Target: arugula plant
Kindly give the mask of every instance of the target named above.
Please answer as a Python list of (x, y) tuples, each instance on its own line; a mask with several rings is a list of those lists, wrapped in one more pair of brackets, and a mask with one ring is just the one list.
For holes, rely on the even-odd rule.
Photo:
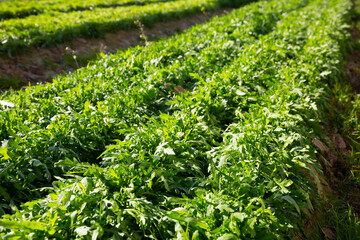
[[(146, 47), (138, 47), (104, 58), (94, 65), (47, 85), (30, 88), (23, 92), (7, 93), (1, 97), (2, 113), (9, 121), (1, 121), (2, 137), (5, 141), (1, 151), (2, 157), (2, 184), (11, 183), (4, 191), (9, 192), (21, 177), (27, 181), (38, 169), (38, 179), (28, 182), (22, 193), (35, 193), (32, 189), (46, 186), (44, 168), (48, 170), (52, 187), (44, 198), (22, 203), (21, 208), (13, 207), (13, 214), (4, 215), (0, 223), (0, 235), (4, 238), (19, 238), (96, 239), (100, 238), (129, 239), (149, 238), (158, 239), (289, 239), (299, 228), (302, 220), (312, 208), (312, 200), (321, 190), (318, 177), (321, 171), (315, 157), (316, 150), (311, 141), (314, 136), (321, 138), (324, 134), (320, 126), (326, 117), (327, 81), (336, 81), (342, 45), (346, 43), (348, 36), (346, 22), (350, 7), (350, 1), (330, 0), (282, 0), (250, 4), (171, 39), (153, 43)], [(23, 196), (12, 192), (8, 195), (23, 200)], [(44, 117), (35, 121), (34, 113)]]
[[(8, 95), (7, 101), (18, 103), (12, 108), (7, 106), (2, 114), (1, 128), (3, 140), (12, 157), (1, 163), (5, 171), (1, 182), (4, 190), (3, 194), (5, 202), (27, 200), (38, 197), (41, 192), (34, 189), (50, 185), (54, 177), (61, 175), (69, 169), (63, 166), (62, 162), (76, 157), (77, 161), (96, 163), (100, 161), (98, 157), (115, 138), (124, 138), (126, 132), (129, 127), (135, 127), (148, 120), (143, 116), (157, 116), (162, 112), (172, 112), (176, 109), (167, 103), (173, 98), (175, 88), (179, 86), (189, 89), (196, 87), (196, 79), (203, 75), (214, 72), (214, 64), (218, 69), (232, 62), (236, 55), (243, 51), (243, 44), (251, 44), (255, 41), (254, 26), (258, 19), (263, 24), (263, 19), (274, 22), (268, 26), (272, 28), (277, 20), (274, 16), (281, 16), (283, 11), (276, 8), (287, 9), (283, 2), (266, 8), (261, 5), (252, 7), (253, 11), (247, 11), (246, 7), (239, 21), (243, 22), (243, 29), (237, 31), (232, 22), (233, 14), (197, 28), (171, 40), (152, 44), (146, 48), (134, 48), (116, 56), (103, 59), (96, 65), (80, 70), (67, 78), (56, 80), (52, 85), (29, 88), (26, 93)], [(223, 124), (229, 124), (232, 116), (223, 111)], [(233, 40), (241, 37), (243, 41), (236, 42)], [(224, 37), (214, 37), (225, 32)], [(289, 12), (293, 4), (288, 4)], [(260, 14), (264, 10), (264, 15)], [(231, 101), (236, 101), (238, 97)]]
[(222, 7), (239, 6), (253, 0), (240, 0), (234, 1), (230, 4), (219, 0), (183, 0), (181, 1), (154, 1), (145, 5), (135, 5), (115, 7), (96, 7), (92, 9), (80, 11), (62, 12), (59, 10), (47, 11), (43, 13), (35, 15), (31, 15), (24, 18), (16, 18), (0, 21), (0, 53), (6, 54), (7, 53), (20, 53), (32, 46), (45, 47), (71, 40), (75, 38), (82, 37), (88, 38), (103, 37), (105, 33), (136, 28), (135, 20), (138, 20), (148, 27), (157, 22), (165, 21), (169, 19), (176, 19), (201, 13), (204, 11), (211, 11)]
[(109, 1), (101, 0), (76, 1), (42, 0), (32, 0), (28, 1), (18, 0), (6, 0), (0, 2), (0, 20), (15, 18), (23, 18), (32, 15), (37, 15), (46, 12), (50, 12), (54, 11), (63, 12), (79, 11), (90, 10), (94, 8), (115, 7), (134, 5), (143, 5), (151, 3), (161, 2), (165, 2), (170, 0), (113, 0)]

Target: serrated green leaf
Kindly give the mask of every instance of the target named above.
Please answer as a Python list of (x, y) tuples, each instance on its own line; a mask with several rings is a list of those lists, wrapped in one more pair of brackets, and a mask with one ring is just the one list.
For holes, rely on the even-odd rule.
[(223, 235), (220, 237), (216, 239), (218, 240), (236, 240), (240, 238), (236, 237), (238, 236), (228, 233)]
[(19, 222), (10, 220), (3, 219), (1, 220), (0, 221), (0, 226), (10, 229), (21, 229), (26, 230), (26, 229), (30, 230), (34, 230), (45, 231), (46, 227), (46, 225), (42, 223), (33, 221), (23, 221)]

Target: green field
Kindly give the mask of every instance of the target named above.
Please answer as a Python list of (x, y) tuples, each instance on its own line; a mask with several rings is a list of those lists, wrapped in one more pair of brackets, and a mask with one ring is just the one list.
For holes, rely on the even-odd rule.
[(13, 0), (11, 1), (0, 1), (0, 19), (23, 18), (31, 15), (35, 15), (40, 14), (46, 12), (58, 11), (59, 12), (69, 12), (79, 10), (90, 10), (95, 8), (114, 7), (130, 5), (144, 5), (153, 3), (158, 2), (165, 2), (171, 0), (109, 0), (94, 0), (82, 1), (78, 0), (72, 1), (50, 0)]
[[(154, 23), (193, 15), (205, 11), (209, 11), (217, 9), (221, 7), (238, 6), (252, 0), (237, 0), (233, 1), (213, 0), (175, 0), (167, 1), (161, 0), (157, 1), (153, 0), (142, 1), (128, 0), (108, 1), (105, 5), (103, 0), (81, 1), (50, 1), (46, 0), (38, 1), (18, 1), (7, 1), (0, 3), (0, 19), (2, 15), (6, 15), (10, 11), (14, 11), (11, 18), (0, 21), (0, 54), (10, 54), (14, 53), (19, 54), (31, 47), (36, 46), (47, 47), (55, 44), (64, 42), (79, 37), (93, 38), (98, 37), (103, 37), (104, 33), (130, 29), (136, 27), (135, 21), (139, 20), (146, 26), (150, 26)], [(21, 18), (16, 17), (18, 13), (21, 15), (21, 10), (29, 14)]]
[[(0, 94), (0, 208), (0, 237), (6, 239), (292, 239), (303, 230), (303, 222), (314, 212), (321, 193), (322, 167), (318, 161), (319, 149), (313, 144), (314, 140), (326, 142), (326, 132), (323, 127), (328, 122), (329, 100), (333, 94), (331, 86), (341, 84), (344, 75), (342, 62), (349, 43), (349, 24), (352, 4), (350, 0), (276, 0), (270, 1), (237, 1), (236, 6), (244, 5), (224, 16), (212, 18), (209, 22), (195, 26), (181, 34), (143, 46), (137, 46), (102, 58), (90, 65), (66, 76), (60, 77), (47, 84), (29, 87), (20, 91), (7, 91)], [(48, 42), (55, 43), (77, 36), (92, 34), (87, 27), (102, 33), (116, 29), (130, 27), (136, 17), (146, 24), (166, 18), (182, 17), (189, 13), (229, 6), (235, 2), (203, 0), (163, 1), (137, 1), (123, 1), (90, 1), (86, 4), (77, 0), (70, 4), (62, 4), (57, 1), (30, 1), (29, 7), (22, 1), (15, 1), (13, 10), (2, 12), (7, 19), (0, 22), (0, 33), (5, 40), (0, 48), (4, 51)], [(5, 0), (0, 6), (11, 3)]]

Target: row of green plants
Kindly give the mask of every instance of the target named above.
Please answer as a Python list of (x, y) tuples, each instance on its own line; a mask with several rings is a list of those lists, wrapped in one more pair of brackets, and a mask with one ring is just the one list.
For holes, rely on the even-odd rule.
[[(21, 201), (36, 197), (31, 194), (41, 194), (33, 190), (53, 180), (53, 176), (63, 172), (61, 167), (55, 167), (57, 162), (66, 158), (71, 159), (75, 158), (82, 162), (99, 162), (97, 158), (114, 139), (123, 136), (115, 129), (136, 126), (147, 121), (144, 116), (156, 116), (163, 112), (167, 111), (166, 99), (172, 99), (174, 91), (168, 84), (179, 84), (189, 81), (183, 88), (191, 88), (194, 83), (189, 73), (198, 73), (212, 71), (215, 63), (221, 67), (229, 61), (233, 61), (234, 57), (230, 50), (242, 51), (241, 42), (235, 44), (236, 39), (241, 37), (244, 41), (252, 43), (258, 34), (263, 34), (274, 26), (276, 19), (273, 15), (274, 9), (267, 15), (252, 11), (243, 16), (243, 29), (237, 30), (231, 24), (233, 14), (215, 23), (200, 26), (185, 34), (167, 41), (162, 41), (145, 48), (135, 48), (121, 54), (103, 60), (99, 63), (81, 70), (68, 77), (55, 80), (52, 85), (29, 88), (24, 92), (14, 93), (9, 92), (3, 95), (3, 99), (12, 103), (17, 102), (16, 107), (6, 107), (0, 120), (1, 131), (0, 140), (10, 140), (6, 142), (7, 149), (11, 149), (13, 155), (9, 161), (2, 161), (3, 169), (7, 169), (1, 184), (10, 197), (6, 201), (15, 200), (17, 194)], [(99, 104), (103, 104), (102, 114), (87, 114), (88, 110)], [(229, 50), (225, 51), (218, 45), (223, 42), (229, 44)], [(17, 186), (15, 180), (20, 178), (24, 184)], [(33, 166), (32, 159), (37, 159), (39, 164)], [(50, 173), (45, 175), (44, 169)], [(205, 60), (199, 62), (200, 57)], [(236, 31), (233, 35), (229, 34)]]
[[(94, 239), (103, 238), (126, 239), (150, 238), (157, 239), (281, 239), (290, 237), (301, 228), (301, 221), (312, 208), (312, 200), (316, 194), (317, 175), (321, 172), (315, 158), (315, 149), (311, 142), (314, 137), (321, 138), (324, 134), (320, 125), (327, 107), (326, 98), (329, 92), (327, 81), (336, 81), (342, 48), (347, 38), (347, 18), (350, 7), (350, 1), (332, 0), (282, 0), (250, 4), (225, 16), (193, 28), (181, 35), (143, 47), (137, 47), (105, 58), (71, 75), (54, 80), (53, 84), (28, 88), (22, 92), (8, 92), (1, 96), (1, 138), (3, 143), (0, 153), (2, 157), (0, 175), (3, 213), (12, 211), (12, 215), (4, 215), (0, 223), (0, 235), (4, 238), (23, 238)], [(41, 199), (24, 203), (18, 209), (16, 201), (32, 200), (45, 193), (49, 193)]]
[(47, 47), (51, 45), (64, 42), (79, 37), (91, 38), (98, 37), (103, 37), (105, 33), (122, 29), (126, 30), (137, 27), (135, 21), (138, 20), (145, 26), (150, 26), (158, 22), (190, 16), (194, 14), (212, 10), (222, 7), (231, 7), (238, 6), (247, 2), (251, 2), (251, 0), (238, 0), (234, 1), (218, 0), (183, 0), (180, 1), (156, 2), (142, 6), (137, 5), (120, 7), (96, 8), (89, 10), (70, 12), (65, 12), (53, 11), (27, 17), (20, 19), (9, 19), (0, 22), (0, 53), (15, 54), (20, 53), (32, 46), (36, 46)]
[(0, 20), (3, 20), (13, 18), (22, 18), (26, 17), (30, 15), (36, 15), (41, 13), (53, 11), (66, 12), (75, 11), (90, 10), (97, 7), (111, 7), (133, 5), (143, 5), (156, 2), (160, 2), (171, 1), (169, 0), (112, 0), (108, 1), (102, 0), (94, 0), (82, 1), (78, 0), (74, 1), (62, 0), (40, 0), (36, 1), (32, 0), (28, 1), (20, 0), (8, 0), (0, 2)]

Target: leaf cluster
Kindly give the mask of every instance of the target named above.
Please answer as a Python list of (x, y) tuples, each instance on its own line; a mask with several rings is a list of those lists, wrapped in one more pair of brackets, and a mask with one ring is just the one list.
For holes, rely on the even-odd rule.
[(287, 239), (299, 230), (301, 222), (313, 208), (312, 200), (321, 188), (319, 177), (321, 171), (315, 157), (316, 150), (311, 141), (314, 136), (322, 138), (324, 134), (320, 125), (326, 118), (328, 81), (337, 81), (339, 62), (342, 47), (348, 36), (345, 23), (350, 7), (350, 1), (334, 0), (283, 0), (279, 1), (264, 1), (247, 5), (225, 16), (213, 18), (210, 22), (195, 27), (178, 36), (107, 56), (92, 65), (66, 77), (61, 77), (50, 84), (29, 88), (21, 92), (7, 92), (0, 97), (0, 126), (3, 143), (1, 150), (0, 175), (2, 206), (4, 214), (0, 223), (0, 236), (4, 238), (113, 239)]

